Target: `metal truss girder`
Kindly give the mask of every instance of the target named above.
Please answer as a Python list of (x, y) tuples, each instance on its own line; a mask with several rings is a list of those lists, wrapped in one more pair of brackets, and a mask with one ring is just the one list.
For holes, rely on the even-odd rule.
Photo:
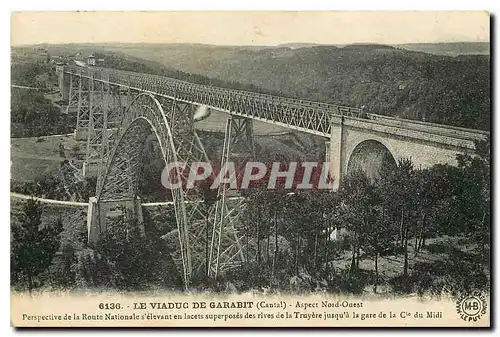
[(330, 119), (332, 115), (358, 117), (361, 111), (360, 109), (336, 104), (322, 103), (231, 89), (215, 87), (191, 83), (161, 76), (100, 68), (85, 69), (81, 70), (76, 67), (67, 67), (65, 72), (72, 73), (81, 71), (88, 77), (92, 76), (100, 81), (108, 82), (135, 89), (183, 102), (207, 106), (211, 108), (253, 119), (261, 120), (285, 126), (294, 129), (328, 137), (331, 130)]

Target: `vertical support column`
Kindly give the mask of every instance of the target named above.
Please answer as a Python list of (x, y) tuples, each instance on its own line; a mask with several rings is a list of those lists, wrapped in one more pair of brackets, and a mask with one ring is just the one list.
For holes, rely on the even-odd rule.
[(344, 116), (332, 118), (331, 132), (331, 136), (329, 144), (329, 154), (328, 159), (330, 160), (331, 168), (331, 175), (334, 179), (333, 184), (333, 190), (338, 190), (340, 187), (343, 173), (343, 169), (345, 157), (345, 147), (346, 143), (345, 136), (346, 138), (344, 127)]
[(325, 160), (323, 161), (328, 162), (330, 162), (331, 151), (330, 146), (330, 141), (325, 141)]
[[(218, 200), (215, 207), (215, 217), (211, 242), (209, 263), (208, 270), (209, 276), (216, 278), (221, 270), (232, 265), (238, 264), (244, 261), (245, 257), (241, 240), (235, 227), (237, 219), (237, 215), (244, 205), (240, 202), (232, 206), (230, 211), (227, 199), (228, 187), (220, 184), (218, 192)], [(240, 170), (246, 163), (250, 159), (255, 157), (255, 149), (253, 135), (253, 125), (251, 119), (229, 115), (226, 125), (224, 142), (221, 161), (221, 172), (227, 172), (228, 162), (232, 159), (236, 160), (234, 161), (236, 172), (243, 174), (243, 170)]]
[(75, 140), (87, 140), (89, 130), (90, 118), (90, 84), (91, 80), (79, 74), (78, 89), (78, 100), (77, 117), (77, 121), (75, 133)]
[(127, 97), (126, 101), (126, 105), (125, 105), (127, 109), (129, 108), (132, 100), (131, 95), (131, 87), (132, 83), (131, 76), (128, 76), (127, 92), (126, 97)]
[(253, 126), (252, 119), (234, 116), (230, 116), (232, 132), (230, 142), (233, 148), (232, 153), (232, 157), (237, 157), (237, 165), (239, 166), (246, 163), (249, 158), (255, 158), (255, 149), (253, 133)]
[(68, 101), (70, 96), (69, 94), (70, 86), (70, 75), (66, 73), (65, 74), (64, 67), (57, 67), (56, 70), (58, 73), (58, 84), (60, 91), (61, 99), (64, 101)]
[(101, 223), (99, 215), (99, 205), (96, 197), (90, 197), (87, 215), (87, 237), (89, 243), (96, 243), (98, 240), (101, 232), (100, 227), (100, 223)]
[(110, 106), (112, 110), (112, 103), (108, 104), (108, 100), (112, 100), (111, 93), (111, 89), (109, 83), (101, 85), (104, 93), (103, 104), (102, 135), (101, 145), (100, 148), (98, 169), (97, 176), (97, 183), (96, 188), (100, 186), (101, 180), (104, 174), (105, 167), (110, 150), (110, 146), (108, 142), (108, 119)]
[(68, 105), (65, 110), (65, 114), (76, 113), (78, 112), (79, 96), (79, 77), (71, 75), (67, 75), (69, 76), (69, 92)]
[(100, 171), (100, 165), (102, 164), (103, 144), (106, 143), (107, 128), (108, 99), (106, 89), (106, 84), (103, 80), (97, 81), (92, 78), (92, 83), (90, 87), (90, 122), (87, 140), (87, 146), (86, 159), (84, 165), (84, 176), (97, 176)]
[(94, 82), (93, 73), (90, 73), (90, 76), (88, 80), (88, 118), (86, 138), (87, 143), (86, 146), (86, 157), (85, 161), (83, 165), (83, 177), (95, 176), (95, 171), (96, 167), (93, 167), (93, 161), (95, 154), (93, 147), (91, 144), (94, 137), (94, 112), (95, 106), (94, 87), (95, 83)]
[(108, 99), (105, 108), (106, 110), (104, 115), (106, 124), (104, 128), (103, 145), (103, 164), (105, 164), (108, 156), (113, 147), (116, 138), (123, 118), (126, 112), (124, 109), (127, 105), (128, 96), (122, 95), (120, 86), (111, 85), (109, 82), (105, 86), (105, 93)]
[(107, 218), (122, 217), (127, 221), (130, 221), (129, 216), (130, 215), (136, 220), (136, 224), (140, 227), (140, 231), (144, 236), (145, 232), (141, 202), (141, 198), (137, 197), (129, 200), (116, 200), (98, 201), (96, 197), (90, 197), (87, 217), (87, 225), (88, 243), (97, 243), (101, 234), (107, 230), (106, 222)]

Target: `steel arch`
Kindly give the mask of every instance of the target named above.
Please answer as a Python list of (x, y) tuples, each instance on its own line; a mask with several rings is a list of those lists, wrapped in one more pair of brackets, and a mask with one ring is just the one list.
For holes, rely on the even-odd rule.
[[(171, 127), (183, 127), (181, 123), (171, 124), (176, 103), (172, 102), (172, 114), (166, 113), (162, 105), (151, 93), (140, 93), (132, 101), (121, 126), (112, 151), (107, 161), (103, 176), (97, 189), (97, 202), (112, 200), (129, 200), (135, 198), (137, 194), (137, 183), (139, 170), (143, 162), (141, 159), (143, 142), (152, 130), (158, 140), (165, 163), (183, 161), (188, 161), (194, 157), (185, 156), (182, 144), (186, 144), (185, 140), (181, 141), (174, 139), (175, 134), (183, 135), (181, 130), (175, 130)], [(199, 215), (197, 207), (202, 201), (200, 196), (193, 192), (188, 196), (184, 190), (174, 188), (171, 192), (175, 210), (180, 258), (186, 287), (190, 284), (193, 267), (191, 259), (192, 255), (190, 242), (193, 238), (190, 232), (195, 230), (191, 225), (195, 216)], [(175, 168), (175, 175), (179, 182), (185, 179), (180, 168)], [(185, 135), (187, 139), (198, 139), (196, 134), (192, 135)], [(191, 200), (191, 205), (187, 207), (185, 201)], [(192, 146), (188, 147), (192, 151)]]

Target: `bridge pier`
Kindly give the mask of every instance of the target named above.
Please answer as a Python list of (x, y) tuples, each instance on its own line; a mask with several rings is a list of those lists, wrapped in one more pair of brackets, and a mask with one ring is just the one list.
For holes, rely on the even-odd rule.
[(76, 126), (78, 127), (74, 130), (74, 134), (75, 140), (82, 141), (86, 141), (88, 137), (95, 137), (96, 134), (95, 131), (90, 131), (88, 127), (80, 127)]
[(98, 175), (99, 169), (99, 163), (93, 162), (89, 162), (85, 161), (84, 163), (83, 161), (82, 175), (84, 178), (91, 177), (95, 177)]
[(57, 67), (56, 70), (58, 73), (58, 83), (60, 90), (61, 99), (64, 101), (68, 101), (70, 96), (70, 75), (64, 72), (64, 67)]
[[(229, 261), (235, 264), (240, 264), (246, 260), (243, 250), (242, 237), (239, 236), (235, 225), (238, 221), (238, 216), (230, 216), (231, 213), (238, 214), (244, 206), (243, 204), (232, 205), (230, 208), (226, 197), (231, 193), (225, 184), (220, 184), (218, 192), (218, 200), (216, 204), (213, 230), (210, 248), (210, 257), (207, 269), (208, 275), (216, 279), (219, 272), (230, 265)], [(252, 160), (255, 156), (255, 149), (252, 119), (230, 115), (227, 120), (221, 162), (221, 169), (225, 168), (228, 162), (233, 161), (236, 171), (242, 173), (241, 169), (247, 161)]]
[(338, 190), (340, 186), (342, 177), (344, 172), (343, 171), (345, 156), (345, 148), (346, 136), (344, 128), (344, 117), (332, 116), (331, 125), (331, 134), (329, 143), (326, 149), (327, 152), (325, 160), (330, 162), (330, 174), (333, 179), (333, 190)]
[(135, 219), (140, 227), (141, 233), (144, 234), (144, 224), (141, 203), (141, 199), (138, 197), (128, 200), (112, 200), (100, 201), (98, 202), (96, 197), (90, 197), (87, 218), (88, 243), (96, 243), (99, 239), (101, 234), (107, 230), (107, 222), (112, 220), (121, 218), (127, 220)]

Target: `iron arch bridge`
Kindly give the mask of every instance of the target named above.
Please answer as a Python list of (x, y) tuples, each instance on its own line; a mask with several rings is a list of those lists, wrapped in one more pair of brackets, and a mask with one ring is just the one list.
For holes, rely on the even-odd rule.
[[(96, 241), (112, 217), (120, 212), (137, 220), (140, 226), (142, 222), (141, 204), (137, 194), (138, 175), (142, 164), (142, 145), (151, 132), (157, 138), (165, 163), (176, 162), (188, 163), (209, 160), (194, 126), (194, 114), (199, 106), (228, 113), (221, 162), (221, 168), (238, 152), (240, 162), (254, 157), (252, 120), (258, 120), (329, 138), (326, 156), (333, 166), (331, 172), (338, 183), (346, 169), (346, 162), (358, 144), (371, 139), (384, 143), (396, 159), (407, 152), (420, 152), (421, 147), (430, 153), (435, 149), (452, 153), (474, 150), (474, 141), (486, 139), (488, 132), (391, 118), (362, 112), (357, 108), (196, 84), (165, 77), (97, 67), (62, 66), (57, 68), (62, 99), (68, 102), (66, 112), (77, 115), (75, 138), (86, 141), (86, 155), (82, 170), (84, 176), (93, 174), (97, 175), (96, 195), (89, 200), (88, 225), (88, 241)], [(231, 197), (222, 183), (217, 192), (217, 200), (212, 206), (203, 202), (203, 191), (192, 189), (173, 189), (171, 193), (176, 217), (176, 229), (163, 237), (175, 248), (174, 259), (183, 274), (185, 286), (189, 287), (194, 274), (203, 272), (215, 278), (221, 272), (239, 265), (245, 260), (244, 250), (251, 250), (252, 241), (244, 240), (238, 230), (238, 217), (245, 208), (244, 199)], [(187, 178), (175, 167), (174, 175), (181, 181)], [(241, 152), (247, 154), (242, 160)]]

